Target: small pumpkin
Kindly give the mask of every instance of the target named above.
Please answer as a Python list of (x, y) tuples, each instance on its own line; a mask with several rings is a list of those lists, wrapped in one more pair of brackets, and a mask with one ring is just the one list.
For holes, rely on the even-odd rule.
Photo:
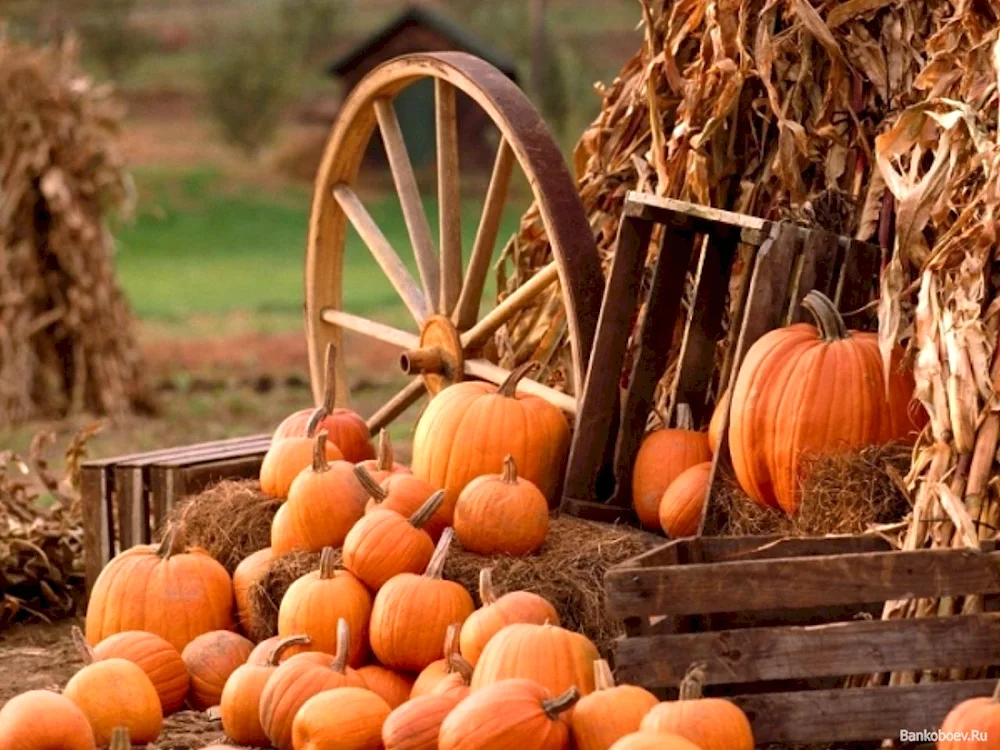
[[(31, 690), (13, 697), (0, 708), (0, 749), (5, 750), (94, 750), (95, 738), (87, 717), (75, 703), (65, 696), (49, 690)], [(46, 717), (41, 722), (38, 717)]]
[(313, 445), (312, 464), (296, 477), (288, 492), (288, 499), (278, 510), (272, 522), (271, 547), (274, 555), (281, 555), (296, 549), (319, 551), (326, 547), (340, 547), (349, 530), (363, 516), (366, 494), (353, 474), (353, 465), (345, 461), (328, 462), (325, 456), (326, 434), (320, 432)]
[(460, 584), (442, 579), (443, 567), (454, 532), (449, 528), (443, 534), (423, 575), (404, 573), (393, 577), (377, 592), (371, 612), (370, 636), (372, 649), (380, 663), (388, 667), (405, 671), (419, 671), (443, 655), (443, 645), (449, 624), (463, 622), (475, 609), (470, 595)]
[(99, 575), (92, 590), (86, 613), (86, 639), (92, 646), (119, 631), (142, 630), (159, 635), (180, 651), (194, 638), (202, 633), (232, 627), (233, 595), (232, 582), (227, 570), (200, 547), (187, 548), (183, 524), (168, 528), (160, 545), (141, 545), (130, 548), (113, 559)]
[[(369, 513), (377, 509), (393, 510), (407, 518), (416, 512), (439, 490), (429, 483), (410, 474), (394, 474), (377, 483), (370, 473), (362, 466), (356, 466), (355, 471), (356, 476), (369, 495), (364, 512)], [(447, 494), (431, 517), (424, 525), (424, 529), (436, 543), (444, 529), (451, 525), (454, 502), (448, 502)]]
[(253, 643), (235, 632), (222, 630), (202, 634), (189, 643), (182, 652), (182, 657), (192, 678), (187, 702), (195, 709), (205, 710), (219, 704), (226, 681), (235, 670), (246, 663), (253, 649)]
[[(287, 498), (294, 480), (304, 471), (313, 465), (316, 439), (316, 435), (302, 437), (291, 437), (272, 442), (262, 462), (259, 479), (262, 491), (266, 494), (281, 499)], [(327, 439), (324, 444), (324, 456), (329, 461), (339, 461), (344, 459), (343, 453), (331, 442)]]
[(702, 750), (753, 750), (754, 740), (750, 723), (743, 711), (730, 701), (719, 698), (703, 698), (702, 693), (705, 676), (705, 665), (694, 665), (681, 681), (678, 700), (660, 703), (652, 708), (641, 721), (640, 731), (679, 735), (690, 741)]
[[(178, 651), (169, 643), (159, 636), (142, 631), (126, 631), (111, 636), (93, 647), (93, 659), (99, 661), (112, 658), (122, 658), (139, 666), (151, 681), (159, 696), (164, 716), (179, 710), (183, 705), (189, 689), (190, 679), (187, 667)], [(73, 627), (72, 635), (82, 653), (87, 646), (85, 639), (79, 628)]]
[(717, 453), (723, 439), (723, 424), (729, 408), (730, 400), (730, 391), (728, 387), (723, 392), (717, 401), (710, 420), (707, 436), (709, 448), (713, 455)]
[(310, 698), (301, 708), (295, 718), (293, 726), (293, 742), (296, 750), (382, 750), (381, 735), (383, 724), (391, 712), (390, 706), (376, 693), (361, 687), (341, 687), (321, 693)]
[(384, 428), (379, 431), (378, 445), (375, 458), (359, 462), (358, 466), (366, 470), (376, 484), (381, 483), (391, 475), (398, 474), (411, 474), (410, 469), (404, 465), (396, 462), (389, 432)]
[(657, 697), (641, 687), (630, 685), (616, 686), (608, 663), (602, 658), (594, 661), (595, 691), (581, 699), (575, 706), (571, 721), (571, 730), (577, 750), (606, 750), (623, 736), (638, 731), (643, 718), (649, 710), (658, 704)]
[(252, 653), (247, 663), (237, 668), (228, 678), (220, 699), (220, 709), (222, 726), (228, 737), (241, 745), (257, 747), (270, 747), (270, 741), (261, 724), (260, 715), (261, 696), (268, 680), (277, 668), (283, 655), (294, 646), (309, 644), (309, 637), (300, 635), (281, 639), (271, 647), (266, 657), (261, 660), (255, 659)]
[(371, 664), (358, 668), (357, 673), (361, 678), (366, 688), (382, 697), (391, 708), (395, 708), (408, 700), (415, 680), (410, 676), (384, 667), (377, 664)]
[(551, 624), (560, 625), (560, 619), (553, 606), (546, 600), (537, 594), (525, 591), (517, 591), (509, 592), (498, 598), (494, 590), (490, 568), (480, 569), (479, 585), (479, 593), (481, 605), (465, 622), (462, 627), (460, 640), (462, 656), (475, 667), (483, 650), (489, 640), (505, 626), (517, 623)]
[(706, 434), (692, 429), (692, 419), (690, 409), (685, 403), (677, 407), (677, 428), (656, 430), (646, 435), (640, 447), (633, 467), (632, 484), (632, 496), (633, 506), (643, 526), (649, 529), (660, 529), (659, 506), (665, 491), (680, 474), (691, 467), (713, 459)]
[(415, 429), (411, 467), (414, 475), (448, 492), (448, 502), (453, 506), (462, 490), (475, 478), (495, 471), (507, 454), (513, 455), (522, 477), (536, 484), (551, 505), (555, 503), (570, 443), (570, 432), (567, 420), (559, 409), (540, 397), (517, 391), (518, 383), (539, 363), (529, 362), (514, 369), (505, 382), (499, 386), (479, 381), (466, 381), (444, 388), (426, 407)]
[(534, 483), (518, 476), (514, 456), (508, 455), (504, 458), (502, 474), (481, 476), (469, 482), (461, 492), (455, 506), (453, 523), (457, 537), (464, 548), (472, 552), (488, 556), (503, 554), (513, 556), (527, 555), (540, 549), (548, 533), (549, 523), (548, 505), (545, 497)]
[(708, 491), (712, 465), (710, 460), (689, 468), (680, 474), (669, 486), (662, 497), (659, 508), (659, 516), (660, 524), (665, 534), (672, 539), (677, 539), (697, 535)]
[(626, 735), (619, 739), (611, 746), (609, 750), (701, 750), (697, 745), (678, 735), (655, 733), (644, 731), (638, 731)]
[(459, 651), (459, 633), (462, 626), (453, 622), (447, 629), (443, 647), (443, 657), (434, 661), (421, 671), (414, 682), (410, 696), (412, 698), (428, 694), (434, 691), (437, 686), (450, 675), (463, 672), (468, 667), (468, 672), (464, 681), (467, 685), (471, 677), (472, 669), (468, 662), (461, 658)]
[(376, 592), (392, 577), (401, 573), (418, 573), (425, 570), (434, 552), (434, 542), (423, 528), (441, 505), (445, 494), (443, 490), (435, 493), (414, 513), (408, 518), (392, 510), (376, 509), (362, 517), (348, 533), (343, 545), (343, 565), (370, 589)]
[(439, 737), (439, 750), (505, 750), (512, 747), (521, 750), (565, 750), (569, 744), (569, 728), (565, 714), (579, 698), (579, 691), (573, 686), (556, 698), (542, 685), (527, 679), (508, 679), (490, 685), (471, 695), (454, 709), (442, 722)]
[(336, 349), (331, 343), (326, 350), (324, 378), (324, 396), (322, 404), (317, 408), (300, 410), (285, 418), (275, 431), (273, 441), (277, 442), (287, 438), (310, 437), (320, 431), (325, 431), (329, 434), (330, 440), (339, 450), (345, 459), (353, 463), (375, 458), (376, 454), (370, 438), (370, 432), (364, 419), (353, 410), (336, 407), (336, 377), (335, 373)]
[(330, 628), (330, 624), (343, 617), (348, 624), (351, 637), (348, 662), (352, 667), (363, 664), (368, 650), (367, 635), (369, 618), (372, 614), (372, 596), (363, 584), (349, 572), (335, 568), (335, 549), (328, 547), (322, 551), (319, 569), (299, 578), (291, 584), (280, 604), (278, 618), (278, 635), (283, 636), (306, 634), (311, 637), (313, 650), (334, 654), (341, 646), (338, 633)]
[(248, 597), (250, 588), (268, 571), (275, 555), (270, 547), (266, 547), (250, 554), (239, 563), (233, 574), (233, 588), (237, 611), (237, 617), (241, 630), (247, 635), (250, 631), (250, 623)]
[(451, 694), (430, 693), (410, 700), (394, 709), (384, 723), (382, 729), (382, 741), (386, 750), (438, 750), (438, 738), (441, 725), (446, 717), (452, 712), (462, 699)]
[(454, 654), (448, 660), (451, 671), (438, 681), (431, 692), (433, 694), (448, 694), (461, 701), (471, 693), (471, 678), (475, 669), (459, 654)]
[[(955, 706), (945, 717), (940, 728), (942, 735), (957, 738), (939, 740), (936, 746), (938, 750), (982, 750), (986, 748), (995, 748), (1000, 734), (1000, 681), (991, 697), (980, 697), (968, 699)], [(964, 735), (971, 738), (973, 730), (984, 739), (977, 741), (956, 739)]]
[(347, 666), (349, 645), (351, 640), (350, 627), (344, 617), (337, 620), (338, 646), (336, 654), (332, 655), (321, 652), (308, 652), (295, 655), (280, 665), (268, 679), (260, 698), (260, 720), (262, 728), (273, 745), (280, 750), (291, 750), (293, 722), (298, 711), (308, 699), (319, 693), (341, 687), (364, 687), (362, 679), (354, 670)]

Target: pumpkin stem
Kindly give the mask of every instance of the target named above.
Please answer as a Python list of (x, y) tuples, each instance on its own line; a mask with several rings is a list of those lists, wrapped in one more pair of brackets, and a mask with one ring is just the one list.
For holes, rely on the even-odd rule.
[(74, 625), (71, 630), (72, 639), (75, 647), (86, 665), (90, 665), (97, 661), (96, 655), (93, 649), (87, 641), (81, 629)]
[(481, 568), (479, 576), (479, 594), (481, 602), (481, 606), (485, 607), (496, 602), (497, 598), (492, 580), (492, 568)]
[(345, 618), (339, 618), (337, 624), (337, 643), (334, 663), (330, 666), (333, 671), (343, 674), (347, 668), (350, 639), (350, 630), (348, 622)]
[(992, 702), (996, 703), (1000, 702), (1000, 681), (998, 681), (995, 689), (993, 693), (991, 698)]
[(812, 289), (803, 299), (801, 304), (812, 316), (823, 340), (829, 342), (850, 338), (850, 334), (842, 317), (837, 310), (832, 301), (821, 292)]
[(156, 554), (164, 560), (168, 559), (172, 556), (183, 553), (185, 547), (186, 535), (184, 525), (175, 523), (169, 525), (157, 549)]
[(206, 718), (210, 721), (221, 721), (221, 705), (217, 705), (209, 708), (205, 711)]
[(552, 721), (558, 719), (559, 715), (573, 706), (580, 699), (580, 693), (577, 687), (574, 686), (569, 688), (566, 692), (554, 698), (549, 699), (542, 701), (542, 709)]
[(330, 467), (326, 457), (326, 446), (328, 435), (329, 434), (325, 431), (319, 433), (316, 437), (313, 449), (312, 469), (314, 473), (319, 473), (327, 471)]
[(595, 690), (606, 690), (615, 687), (615, 683), (613, 675), (609, 665), (607, 661), (603, 659), (596, 659), (593, 663), (595, 682)]
[(336, 378), (335, 374), (336, 358), (336, 349), (331, 341), (327, 346), (325, 355), (324, 378), (324, 396), (322, 404), (313, 411), (306, 427), (306, 437), (312, 437), (321, 422), (334, 411), (336, 395)]
[(359, 464), (354, 467), (354, 474), (362, 486), (377, 503), (383, 502), (387, 498), (388, 494), (384, 488), (380, 485), (365, 467)]
[(432, 557), (424, 573), (425, 576), (434, 579), (442, 579), (444, 565), (448, 554), (449, 548), (454, 536), (454, 531), (452, 527), (447, 527), (443, 532), (436, 547)]
[(517, 484), (518, 479), (516, 463), (512, 455), (509, 454), (504, 457), (504, 464), (502, 476), (502, 481), (506, 484), (510, 485)]
[(679, 687), (679, 700), (696, 700), (703, 698), (703, 689), (707, 675), (707, 663), (698, 663), (690, 666)]
[(126, 726), (117, 726), (112, 731), (109, 746), (109, 750), (131, 750), (131, 746), (129, 730)]
[(693, 415), (690, 406), (686, 403), (680, 403), (676, 405), (675, 418), (675, 425), (677, 429), (686, 430), (693, 430)]
[(319, 572), (319, 579), (328, 579), (333, 578), (336, 571), (336, 560), (335, 556), (337, 551), (334, 547), (323, 547), (321, 554)]
[(446, 664), (446, 672), (453, 671), (451, 667), (451, 658), (455, 655), (459, 653), (459, 638), (461, 627), (461, 623), (452, 623), (448, 625), (444, 642), (443, 653)]
[(448, 658), (447, 665), (447, 671), (450, 673), (458, 673), (466, 685), (471, 684), (474, 671), (474, 667), (463, 657), (459, 654), (455, 653)]
[(438, 490), (431, 495), (420, 507), (420, 508), (411, 515), (409, 519), (410, 524), (416, 528), (422, 528), (432, 517), (440, 507), (444, 500), (446, 494), (445, 490)]
[(379, 437), (375, 467), (379, 471), (391, 471), (394, 465), (394, 455), (389, 432), (384, 428), (379, 431)]
[(512, 370), (507, 378), (499, 387), (497, 393), (508, 398), (514, 398), (516, 394), (517, 386), (520, 380), (527, 376), (530, 371), (537, 369), (541, 367), (541, 363), (534, 361), (528, 361)]
[(281, 640), (274, 646), (269, 655), (266, 662), (266, 666), (274, 667), (278, 666), (280, 662), (280, 658), (287, 649), (297, 645), (311, 645), (311, 638), (307, 635), (290, 636)]

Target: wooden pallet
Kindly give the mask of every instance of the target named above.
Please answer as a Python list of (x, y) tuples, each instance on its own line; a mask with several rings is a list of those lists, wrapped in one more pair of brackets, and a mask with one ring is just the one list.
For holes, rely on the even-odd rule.
[(100, 571), (115, 554), (137, 544), (150, 543), (153, 534), (174, 504), (184, 497), (222, 479), (256, 476), (270, 443), (269, 434), (225, 440), (89, 461), (82, 465), (81, 488), (83, 508), (85, 567), (88, 594)]

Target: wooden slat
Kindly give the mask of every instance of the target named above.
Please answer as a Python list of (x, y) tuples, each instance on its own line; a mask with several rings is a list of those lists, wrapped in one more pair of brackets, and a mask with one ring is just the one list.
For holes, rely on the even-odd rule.
[(804, 240), (798, 277), (794, 281), (789, 295), (788, 322), (811, 322), (811, 317), (800, 306), (801, 301), (808, 292), (815, 289), (832, 298), (835, 291), (836, 280), (834, 273), (837, 263), (839, 236), (831, 233), (819, 230), (810, 230)]
[(1000, 552), (985, 553), (967, 549), (930, 549), (914, 551), (831, 555), (798, 558), (790, 565), (788, 559), (741, 561), (655, 568), (614, 567), (605, 575), (609, 610), (617, 617), (668, 614), (702, 614), (743, 610), (778, 609), (792, 604), (799, 607), (878, 602), (900, 599), (1000, 592)]
[(420, 347), (418, 335), (339, 310), (328, 308), (322, 311), (321, 317), (325, 322), (348, 329), (374, 339), (406, 349), (410, 349)]
[(529, 279), (503, 300), (469, 330), (461, 334), (460, 339), (463, 350), (474, 349), (488, 340), (496, 330), (520, 310), (532, 303), (538, 295), (558, 279), (558, 261), (553, 261), (540, 269)]
[(426, 388), (423, 378), (416, 377), (400, 391), (374, 413), (367, 421), (367, 425), (372, 435), (377, 434), (379, 430), (390, 423), (407, 409), (426, 393)]
[(719, 230), (721, 225), (727, 225), (739, 229), (762, 231), (769, 222), (760, 218), (641, 192), (629, 191), (626, 196), (623, 212), (624, 216), (640, 218), (671, 226), (676, 230), (710, 233)]
[(84, 465), (81, 470), (81, 494), (83, 514), (83, 531), (84, 559), (86, 590), (88, 595), (101, 571), (113, 556), (113, 531), (111, 527), (111, 502), (108, 485), (108, 471), (104, 466)]
[(114, 496), (118, 511), (118, 548), (122, 551), (139, 544), (148, 543), (150, 537), (149, 522), (149, 509), (144, 465), (119, 465), (114, 468)]
[(881, 258), (881, 250), (878, 246), (851, 239), (837, 282), (836, 304), (840, 311), (846, 313), (860, 309), (870, 302), (877, 293)]
[(638, 519), (632, 509), (605, 503), (577, 500), (564, 495), (560, 511), (576, 518), (591, 521), (610, 524), (626, 524), (633, 527), (638, 526)]
[(616, 643), (617, 680), (649, 687), (677, 686), (692, 663), (706, 663), (706, 684), (724, 684), (890, 672), (897, 670), (987, 666), (1000, 664), (1000, 614), (988, 613), (953, 617), (839, 622), (808, 627), (765, 627), (621, 639)]
[(435, 98), (439, 223), (441, 284), (437, 310), (444, 315), (450, 315), (458, 299), (462, 283), (462, 255), (461, 210), (457, 106), (456, 89), (452, 84), (437, 77), (434, 81), (435, 87)]

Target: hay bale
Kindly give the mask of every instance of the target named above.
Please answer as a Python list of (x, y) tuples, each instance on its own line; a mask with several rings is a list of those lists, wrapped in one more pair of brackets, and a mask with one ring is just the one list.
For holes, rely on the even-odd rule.
[[(248, 591), (248, 636), (256, 643), (277, 634), (278, 615), (280, 603), (291, 584), (300, 577), (308, 573), (319, 569), (320, 554), (306, 551), (293, 551), (275, 558), (271, 563), (267, 572), (251, 585)], [(336, 564), (340, 566), (340, 551), (336, 550)]]

